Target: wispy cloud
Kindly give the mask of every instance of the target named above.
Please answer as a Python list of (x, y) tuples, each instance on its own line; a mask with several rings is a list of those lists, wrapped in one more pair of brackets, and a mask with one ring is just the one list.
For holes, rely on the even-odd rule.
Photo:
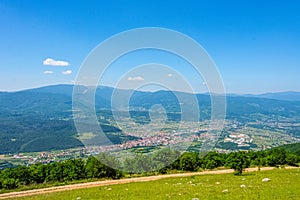
[(135, 77), (128, 77), (128, 81), (142, 81), (145, 79), (143, 77), (139, 76)]
[(54, 66), (61, 66), (65, 67), (70, 65), (70, 63), (66, 61), (55, 60), (51, 58), (47, 58), (47, 59), (43, 61), (44, 66), (45, 65)]
[(67, 71), (63, 71), (62, 74), (64, 75), (68, 75), (72, 74), (72, 70), (65, 70)]
[(172, 74), (167, 74), (168, 77), (172, 77), (174, 75)]
[(42, 73), (46, 74), (53, 74), (54, 72), (50, 70), (47, 70)]

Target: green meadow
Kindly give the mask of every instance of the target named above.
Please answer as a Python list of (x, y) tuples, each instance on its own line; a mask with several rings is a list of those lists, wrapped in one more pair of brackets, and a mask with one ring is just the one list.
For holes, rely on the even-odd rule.
[[(100, 200), (98, 199), (112, 200), (116, 199), (120, 200), (125, 199), (135, 200), (152, 199), (158, 200), (173, 199), (201, 200), (205, 199), (209, 200), (216, 199), (227, 199), (248, 200), (264, 199), (268, 200), (273, 199), (300, 199), (300, 169), (276, 169), (271, 171), (264, 171), (249, 173), (245, 173), (239, 177), (232, 174), (210, 175), (203, 175), (180, 178), (170, 178), (147, 182), (143, 182), (106, 186), (84, 189), (73, 190), (19, 198), (14, 198), (20, 200), (42, 200), (47, 199), (63, 200), (68, 199), (73, 200), (80, 199), (83, 200), (90, 199)], [(263, 178), (269, 178), (270, 182), (263, 182)]]

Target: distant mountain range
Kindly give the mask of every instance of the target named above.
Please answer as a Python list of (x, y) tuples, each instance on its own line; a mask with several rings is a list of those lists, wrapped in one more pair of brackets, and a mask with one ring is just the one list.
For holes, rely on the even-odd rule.
[(264, 98), (280, 100), (287, 101), (300, 101), (300, 92), (279, 92), (277, 93), (267, 93), (256, 95), (249, 94), (247, 95), (241, 95), (239, 96), (251, 97)]
[[(82, 142), (75, 136), (77, 135), (73, 120), (72, 105), (72, 101), (73, 85), (55, 85), (32, 89), (16, 92), (0, 92), (0, 153), (10, 153), (26, 151), (41, 151), (55, 149), (60, 149), (83, 146)], [(261, 116), (268, 116), (276, 119), (281, 117), (288, 118), (299, 119), (300, 115), (300, 93), (294, 92), (288, 92), (284, 93), (272, 93), (260, 95), (227, 95), (227, 119), (241, 121), (248, 120), (259, 120)], [(117, 89), (118, 93), (117, 100), (118, 105), (122, 108), (124, 98), (132, 94), (129, 104), (132, 111), (132, 117), (145, 119), (149, 115), (148, 111), (151, 106), (158, 104), (162, 105), (168, 114), (168, 120), (180, 120), (180, 107), (184, 105), (175, 97), (180, 95), (184, 100), (184, 104), (192, 111), (193, 107), (190, 105), (190, 101), (196, 95), (182, 92), (163, 91), (151, 92), (146, 92)], [(111, 117), (111, 97), (114, 89), (110, 87), (106, 87), (90, 88), (81, 86), (83, 91), (95, 92), (95, 101), (96, 109), (99, 114)], [(103, 129), (114, 143), (120, 143), (124, 141), (137, 139), (134, 137), (123, 135), (121, 130), (104, 120), (100, 122)], [(199, 102), (200, 111), (200, 120), (210, 119), (211, 101), (209, 94), (197, 94), (196, 97)]]

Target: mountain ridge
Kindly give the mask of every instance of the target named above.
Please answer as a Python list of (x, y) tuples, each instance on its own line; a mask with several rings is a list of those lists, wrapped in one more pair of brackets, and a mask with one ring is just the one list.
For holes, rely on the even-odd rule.
[[(40, 151), (51, 149), (59, 149), (66, 143), (55, 144), (55, 137), (63, 137), (71, 144), (65, 147), (77, 147), (83, 144), (78, 140), (76, 130), (73, 119), (73, 105), (72, 98), (74, 85), (63, 85), (55, 85), (15, 92), (8, 92), (0, 93), (0, 153), (5, 153), (31, 150)], [(149, 116), (149, 111), (153, 106), (158, 104), (163, 106), (167, 114), (168, 120), (177, 122), (181, 120), (181, 107), (185, 105), (185, 109), (191, 113), (196, 110), (194, 106), (199, 106), (200, 121), (209, 120), (211, 113), (211, 98), (209, 94), (193, 94), (181, 92), (165, 91), (148, 92), (116, 89), (117, 95), (115, 98), (122, 111), (129, 108), (131, 116), (138, 123), (148, 123), (150, 119)], [(287, 101), (272, 99), (255, 97), (239, 96), (226, 96), (227, 108), (226, 119), (241, 123), (263, 121), (267, 119), (275, 123), (280, 119), (287, 119), (299, 122), (300, 102), (296, 101)], [(90, 88), (81, 86), (84, 93), (87, 88), (89, 93), (95, 92), (95, 103), (97, 114), (105, 118), (100, 120), (100, 124), (105, 127), (107, 134), (117, 143), (129, 140), (133, 140), (136, 138), (124, 136), (117, 126), (116, 128), (106, 119), (112, 120), (112, 110), (111, 99), (114, 88), (104, 86), (95, 88)], [(23, 144), (45, 144), (38, 147), (40, 148), (29, 146)], [(300, 135), (300, 129), (293, 128), (293, 133)], [(130, 97), (128, 106), (124, 101), (127, 97)], [(192, 105), (192, 101), (196, 98), (198, 105)], [(178, 97), (184, 98), (184, 102), (179, 102)], [(48, 141), (44, 140), (48, 137)]]
[[(300, 92), (294, 91), (284, 91), (280, 92), (267, 92), (259, 94), (244, 94), (228, 93), (224, 94), (228, 97), (228, 96), (233, 97), (231, 96), (238, 97), (249, 97), (262, 98), (279, 100), (286, 101), (300, 101)], [(38, 87), (31, 88), (17, 91), (0, 91), (0, 94), (9, 93), (30, 92), (35, 92), (52, 93), (59, 94), (57, 93), (72, 95), (73, 89), (75, 85), (71, 84), (57, 84), (55, 85), (50, 85)], [(133, 91), (144, 93), (155, 93), (160, 92), (167, 91), (169, 90), (146, 91), (140, 90), (132, 90), (128, 89), (114, 88), (110, 86), (99, 86), (95, 87), (89, 86), (77, 85), (77, 86), (85, 88), (90, 88), (104, 89), (112, 91), (114, 90)], [(195, 94), (182, 91), (173, 91), (171, 92), (176, 92), (188, 94), (199, 95), (209, 95), (214, 94), (209, 92), (201, 93), (195, 93)]]

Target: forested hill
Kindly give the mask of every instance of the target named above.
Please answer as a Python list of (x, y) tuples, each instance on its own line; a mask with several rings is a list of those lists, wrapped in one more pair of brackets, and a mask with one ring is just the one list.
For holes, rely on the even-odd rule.
[[(0, 153), (12, 153), (26, 151), (44, 151), (54, 149), (62, 149), (82, 146), (82, 144), (76, 137), (76, 130), (74, 126), (72, 108), (72, 101), (73, 85), (55, 85), (16, 92), (0, 92)], [(286, 121), (300, 122), (300, 101), (286, 101), (271, 99), (253, 97), (233, 96), (227, 96), (227, 119), (237, 121), (242, 123), (249, 121), (255, 121), (265, 119), (272, 121), (283, 119)], [(150, 117), (148, 111), (154, 104), (161, 104), (166, 110), (168, 114), (169, 120), (180, 120), (180, 110), (181, 102), (178, 101), (177, 96), (184, 97), (186, 105), (189, 105), (189, 100), (195, 96), (187, 93), (167, 91), (147, 92), (124, 90), (118, 89), (116, 99), (122, 105), (123, 97), (132, 94), (130, 101), (130, 109), (136, 112), (131, 117), (139, 118), (142, 114), (144, 118)], [(115, 89), (108, 87), (89, 88), (81, 86), (84, 91), (95, 92), (95, 103), (97, 112), (106, 117), (111, 117), (111, 96)], [(114, 143), (135, 139), (134, 137), (128, 137), (122, 134), (121, 130), (102, 119), (101, 123), (108, 135), (112, 139)], [(206, 94), (197, 94), (197, 98), (199, 102), (201, 120), (210, 119), (210, 96)], [(300, 135), (300, 129), (294, 129), (294, 133)], [(59, 142), (56, 138), (60, 138)]]
[(296, 154), (300, 156), (300, 143), (296, 143), (292, 144), (288, 144), (276, 147), (279, 148), (286, 150), (288, 152), (290, 152)]
[[(73, 85), (55, 85), (16, 92), (0, 92), (0, 111), (8, 115), (12, 114), (29, 113), (50, 117), (51, 116), (56, 118), (59, 117), (72, 114), (72, 101)], [(111, 97), (113, 92), (118, 94), (114, 100), (122, 102), (124, 96), (132, 95), (130, 99), (130, 107), (135, 110), (149, 108), (155, 104), (160, 104), (167, 107), (167, 111), (171, 112), (180, 110), (180, 103), (178, 101), (177, 97), (182, 97), (188, 101), (194, 96), (193, 94), (178, 92), (167, 91), (147, 92), (115, 89), (110, 87), (102, 87), (95, 88), (80, 86), (84, 92), (84, 90), (88, 91), (93, 94), (95, 91), (95, 104), (97, 109), (111, 109)], [(260, 114), (273, 115), (287, 117), (297, 117), (300, 112), (300, 101), (289, 101), (266, 98), (261, 98), (265, 95), (240, 96), (234, 95), (229, 95), (227, 98), (227, 113), (229, 118), (232, 117), (231, 114), (237, 116), (247, 116), (250, 114)], [(204, 114), (210, 111), (210, 96), (207, 94), (196, 94), (200, 107)], [(293, 93), (293, 96), (300, 95), (299, 93)], [(271, 93), (275, 97), (277, 93)], [(282, 93), (278, 93), (278, 97), (282, 95)]]

